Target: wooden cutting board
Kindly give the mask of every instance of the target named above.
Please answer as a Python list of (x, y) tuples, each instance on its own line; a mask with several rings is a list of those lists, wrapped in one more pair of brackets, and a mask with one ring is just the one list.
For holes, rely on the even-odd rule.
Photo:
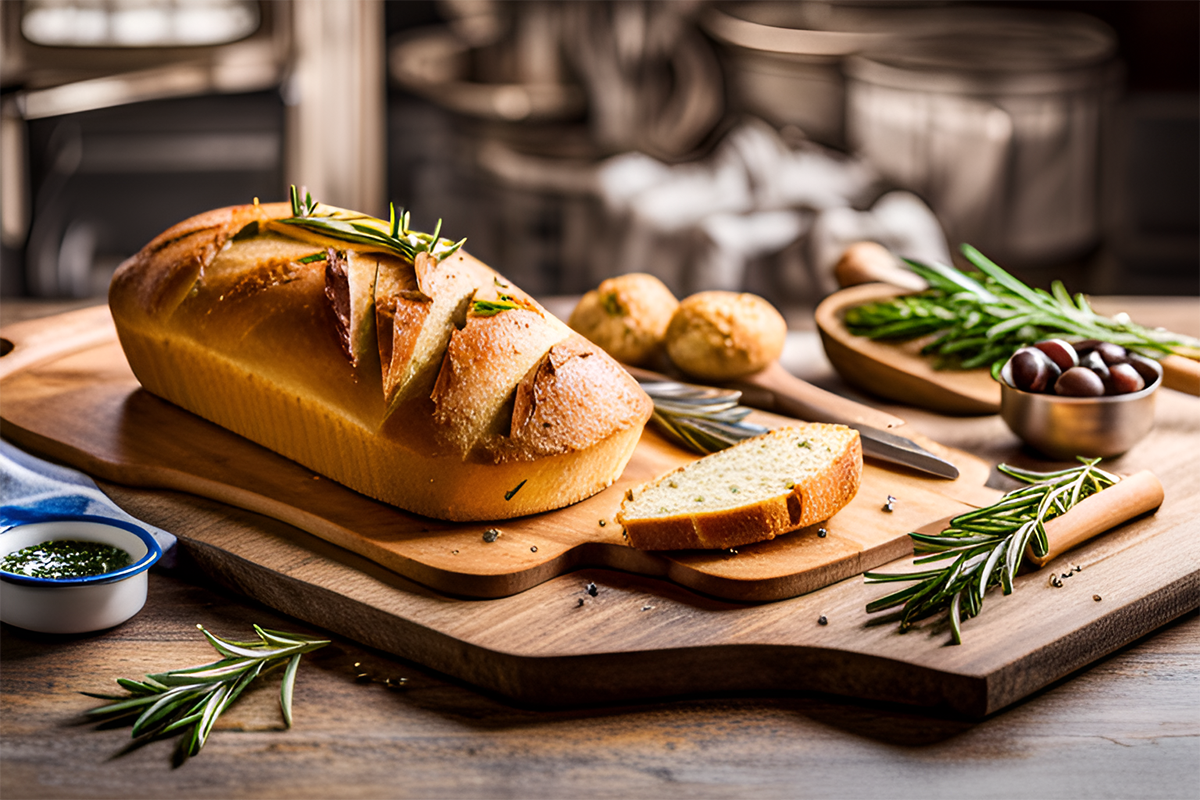
[[(935, 337), (930, 336), (897, 343), (875, 341), (851, 334), (843, 322), (844, 312), (851, 307), (904, 294), (907, 290), (882, 283), (867, 283), (846, 288), (825, 298), (813, 314), (828, 358), (844, 380), (869, 394), (947, 414), (962, 415), (994, 414), (1000, 412), (1001, 388), (986, 369), (959, 371), (934, 369), (932, 359), (920, 355), (921, 348)], [(1172, 354), (1160, 361), (1164, 371), (1163, 386), (1193, 395), (1200, 395), (1200, 361)], [(1099, 313), (1110, 313), (1098, 307)]]
[[(178, 489), (271, 516), (366, 557), (402, 575), (443, 592), (474, 598), (513, 595), (585, 563), (665, 578), (731, 601), (772, 600), (808, 592), (909, 553), (908, 532), (990, 500), (996, 493), (984, 487), (990, 468), (979, 459), (921, 440), (960, 466), (962, 475), (953, 482), (869, 464), (856, 500), (826, 523), (734, 551), (680, 551), (667, 554), (646, 553), (627, 546), (614, 518), (626, 489), (696, 458), (648, 430), (620, 480), (605, 492), (559, 511), (492, 524), (443, 522), (409, 514), (356, 493), (140, 389), (123, 356), (105, 307), (7, 328), (3, 335), (14, 347), (3, 359), (3, 434), (15, 442), (111, 481), (134, 486)], [(888, 496), (898, 498), (891, 513), (882, 510)], [(787, 420), (763, 415), (760, 421), (779, 425)]]
[[(282, 612), (509, 697), (537, 705), (608, 703), (702, 691), (816, 691), (932, 707), (975, 716), (991, 714), (1200, 605), (1200, 405), (1179, 394), (1158, 404), (1156, 431), (1117, 463), (1124, 472), (1155, 468), (1167, 489), (1167, 500), (1157, 513), (1134, 521), (1065, 555), (1040, 572), (1019, 576), (1014, 595), (989, 594), (983, 615), (964, 624), (965, 644), (948, 648), (946, 628), (933, 625), (900, 636), (891, 625), (875, 625), (864, 605), (891, 589), (848, 578), (807, 594), (769, 603), (737, 604), (682, 588), (667, 568), (657, 577), (610, 569), (584, 569), (557, 575), (514, 595), (485, 600), (457, 598), (428, 588), (349, 550), (277, 520), (192, 494), (135, 488), (101, 479), (101, 486), (129, 513), (180, 535), (181, 546), (209, 576)], [(58, 318), (48, 325), (7, 329), (0, 369), (5, 434), (43, 455), (73, 452), (79, 466), (99, 476), (106, 462), (55, 438), (81, 423), (60, 419), (36, 432), (9, 424), (10, 386), (21, 384), (20, 406), (40, 395), (49, 413), (62, 395), (78, 397), (75, 407), (104, 418), (107, 381), (128, 381), (120, 365), (105, 357), (111, 336), (86, 315)], [(106, 441), (137, 450), (137, 434), (118, 431), (104, 434)], [(1070, 564), (1083, 568), (1056, 589), (1046, 579)], [(231, 469), (237, 459), (213, 445), (204, 454)], [(1003, 442), (1003, 425), (996, 419), (985, 433), (990, 443)], [(13, 378), (37, 374), (40, 393)], [(1003, 458), (1021, 460), (1021, 453), (1004, 451)], [(134, 390), (122, 402), (138, 405)], [(64, 345), (64, 336), (86, 346)]]

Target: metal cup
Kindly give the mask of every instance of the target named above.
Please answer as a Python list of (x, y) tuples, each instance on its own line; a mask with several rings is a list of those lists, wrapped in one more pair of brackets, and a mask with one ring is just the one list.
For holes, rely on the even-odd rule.
[(1154, 423), (1155, 394), (1162, 382), (1161, 375), (1152, 384), (1135, 393), (1098, 397), (1069, 397), (1020, 391), (1001, 381), (1001, 416), (1012, 431), (1032, 447), (1053, 458), (1067, 460), (1077, 457), (1113, 457), (1123, 454), (1148, 434)]

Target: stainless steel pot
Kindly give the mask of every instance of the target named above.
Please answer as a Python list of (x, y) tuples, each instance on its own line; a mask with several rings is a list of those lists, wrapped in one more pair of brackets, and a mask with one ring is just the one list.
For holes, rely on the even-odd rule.
[(761, 118), (778, 127), (793, 126), (814, 141), (839, 147), (844, 145), (845, 89), (841, 66), (844, 57), (890, 40), (907, 29), (912, 9), (922, 4), (915, 2), (874, 3), (830, 2), (823, 0), (764, 0), (756, 2), (725, 2), (710, 6), (700, 18), (703, 29), (718, 43), (731, 103), (738, 110)]
[(997, 259), (1031, 267), (1079, 256), (1098, 242), (1101, 121), (1113, 87), (1115, 38), (1111, 30), (1093, 18), (1077, 14), (1003, 12), (960, 8), (926, 16), (924, 33), (894, 40), (847, 60), (847, 135), (850, 147), (874, 164), (886, 178), (925, 197), (939, 217), (952, 241), (967, 241)]

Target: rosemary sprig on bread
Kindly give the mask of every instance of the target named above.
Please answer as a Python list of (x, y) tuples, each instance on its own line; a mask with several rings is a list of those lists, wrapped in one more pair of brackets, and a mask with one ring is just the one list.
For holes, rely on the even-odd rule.
[(381, 225), (382, 221), (365, 214), (323, 205), (306, 192), (302, 200), (297, 186), (290, 187), (291, 217), (279, 220), (280, 224), (296, 226), (333, 239), (356, 244), (374, 245), (399, 256), (410, 262), (414, 261), (419, 253), (426, 252), (440, 261), (453, 254), (463, 246), (465, 238), (455, 242), (440, 238), (441, 219), (432, 234), (410, 230), (410, 213), (402, 209), (398, 216), (394, 203), (390, 205), (390, 218), (386, 228)]

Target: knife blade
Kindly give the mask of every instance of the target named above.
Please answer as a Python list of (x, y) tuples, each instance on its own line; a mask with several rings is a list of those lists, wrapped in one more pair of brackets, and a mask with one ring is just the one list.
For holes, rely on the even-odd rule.
[(954, 464), (932, 453), (911, 440), (886, 431), (859, 424), (848, 424), (853, 428), (858, 430), (862, 444), (864, 456), (891, 463), (897, 464), (952, 480), (957, 478), (960, 473)]
[[(810, 421), (844, 424), (858, 431), (862, 442), (864, 457), (902, 466), (951, 480), (960, 476), (957, 467), (913, 441), (877, 426), (895, 427), (903, 424), (903, 420), (819, 388), (788, 373), (777, 363), (760, 372), (725, 386), (741, 393), (740, 402), (745, 405)], [(640, 382), (655, 381), (676, 381), (671, 377), (643, 369), (626, 367)]]
[(948, 479), (956, 479), (960, 473), (954, 464), (936, 455), (910, 439), (888, 431), (885, 427), (896, 427), (905, 423), (899, 418), (820, 388), (791, 374), (776, 362), (759, 372), (734, 382), (729, 386), (743, 391), (742, 402), (753, 407), (780, 413), (809, 421), (840, 423), (858, 430), (862, 441), (864, 456), (903, 466)]

